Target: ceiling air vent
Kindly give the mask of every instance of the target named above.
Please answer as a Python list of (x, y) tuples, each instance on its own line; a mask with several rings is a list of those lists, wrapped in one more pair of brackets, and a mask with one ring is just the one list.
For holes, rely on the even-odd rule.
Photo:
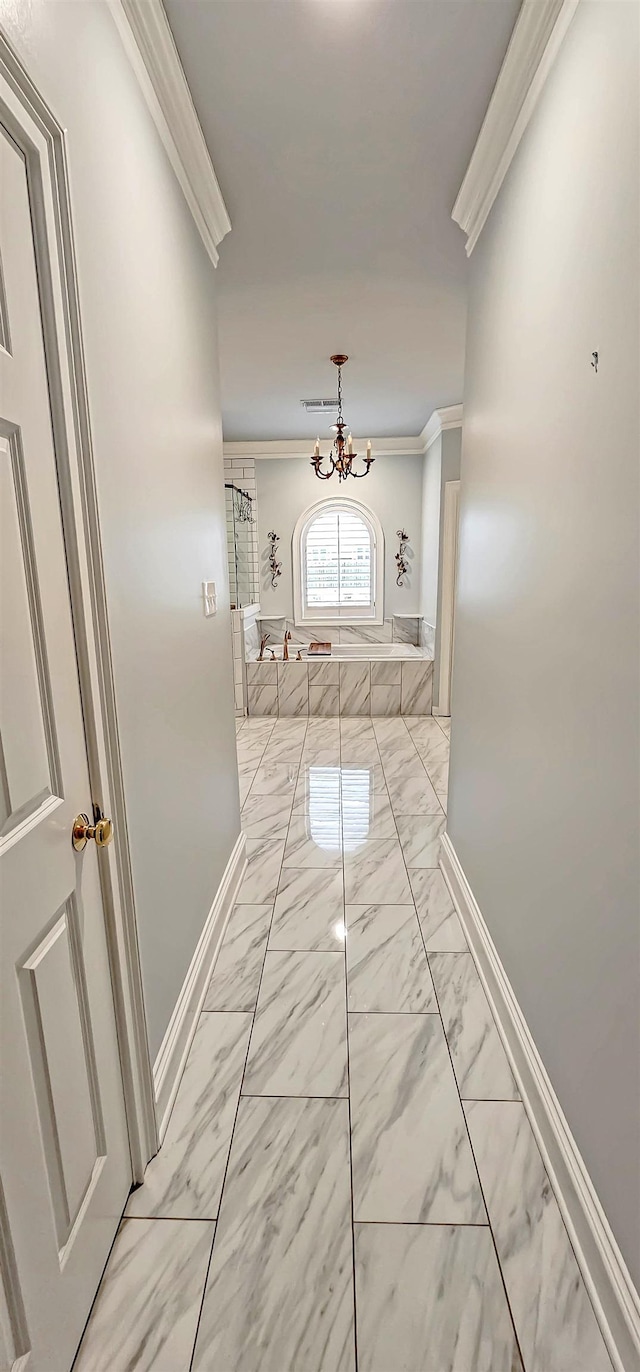
[(313, 414), (317, 413), (336, 412), (338, 408), (338, 403), (336, 398), (328, 399), (302, 399), (300, 402), (307, 413)]

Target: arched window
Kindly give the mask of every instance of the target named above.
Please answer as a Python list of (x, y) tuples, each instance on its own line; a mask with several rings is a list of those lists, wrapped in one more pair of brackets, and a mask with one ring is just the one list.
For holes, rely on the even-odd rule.
[(296, 527), (293, 540), (294, 608), (296, 624), (322, 624), (335, 620), (382, 622), (383, 535), (379, 522), (373, 512), (357, 502), (345, 499), (331, 499), (319, 502), (301, 516)]

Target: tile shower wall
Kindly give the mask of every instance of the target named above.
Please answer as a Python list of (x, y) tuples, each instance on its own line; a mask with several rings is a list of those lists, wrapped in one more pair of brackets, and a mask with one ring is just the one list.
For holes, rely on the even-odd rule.
[(246, 659), (244, 625), (242, 610), (231, 610), (233, 668), (234, 672), (234, 696), (235, 710), (237, 714), (244, 714), (246, 707)]
[(383, 661), (332, 661), (246, 662), (246, 671), (248, 712), (250, 716), (334, 716), (353, 717), (407, 715), (426, 715), (431, 714), (433, 663), (430, 659), (393, 660)]
[(257, 602), (259, 586), (259, 561), (255, 461), (249, 458), (239, 459), (224, 458), (224, 480), (247, 492), (252, 499), (254, 523), (240, 522), (234, 516), (234, 492), (225, 487), (225, 498), (228, 558), (231, 605), (238, 607)]

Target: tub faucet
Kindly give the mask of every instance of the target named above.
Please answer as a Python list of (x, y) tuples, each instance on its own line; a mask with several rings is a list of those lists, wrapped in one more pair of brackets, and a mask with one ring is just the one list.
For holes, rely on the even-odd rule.
[(291, 632), (287, 630), (284, 635), (283, 646), (283, 660), (288, 662), (289, 658), (288, 644), (292, 637)]
[(268, 641), (270, 636), (269, 634), (266, 634), (261, 637), (260, 644), (260, 650), (259, 654), (258, 661), (262, 661), (264, 657), (264, 653), (265, 647)]

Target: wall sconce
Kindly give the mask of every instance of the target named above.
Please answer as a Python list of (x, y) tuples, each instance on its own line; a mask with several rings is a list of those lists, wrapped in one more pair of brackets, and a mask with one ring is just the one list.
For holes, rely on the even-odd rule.
[(409, 541), (409, 535), (402, 529), (397, 531), (397, 536), (399, 539), (399, 549), (395, 556), (397, 567), (396, 585), (403, 586), (405, 577), (409, 571), (409, 564), (405, 556)]
[(274, 590), (277, 586), (277, 582), (282, 573), (282, 564), (276, 560), (276, 548), (281, 538), (275, 532), (271, 531), (267, 535), (270, 545), (270, 549), (268, 559), (271, 577), (271, 586)]

